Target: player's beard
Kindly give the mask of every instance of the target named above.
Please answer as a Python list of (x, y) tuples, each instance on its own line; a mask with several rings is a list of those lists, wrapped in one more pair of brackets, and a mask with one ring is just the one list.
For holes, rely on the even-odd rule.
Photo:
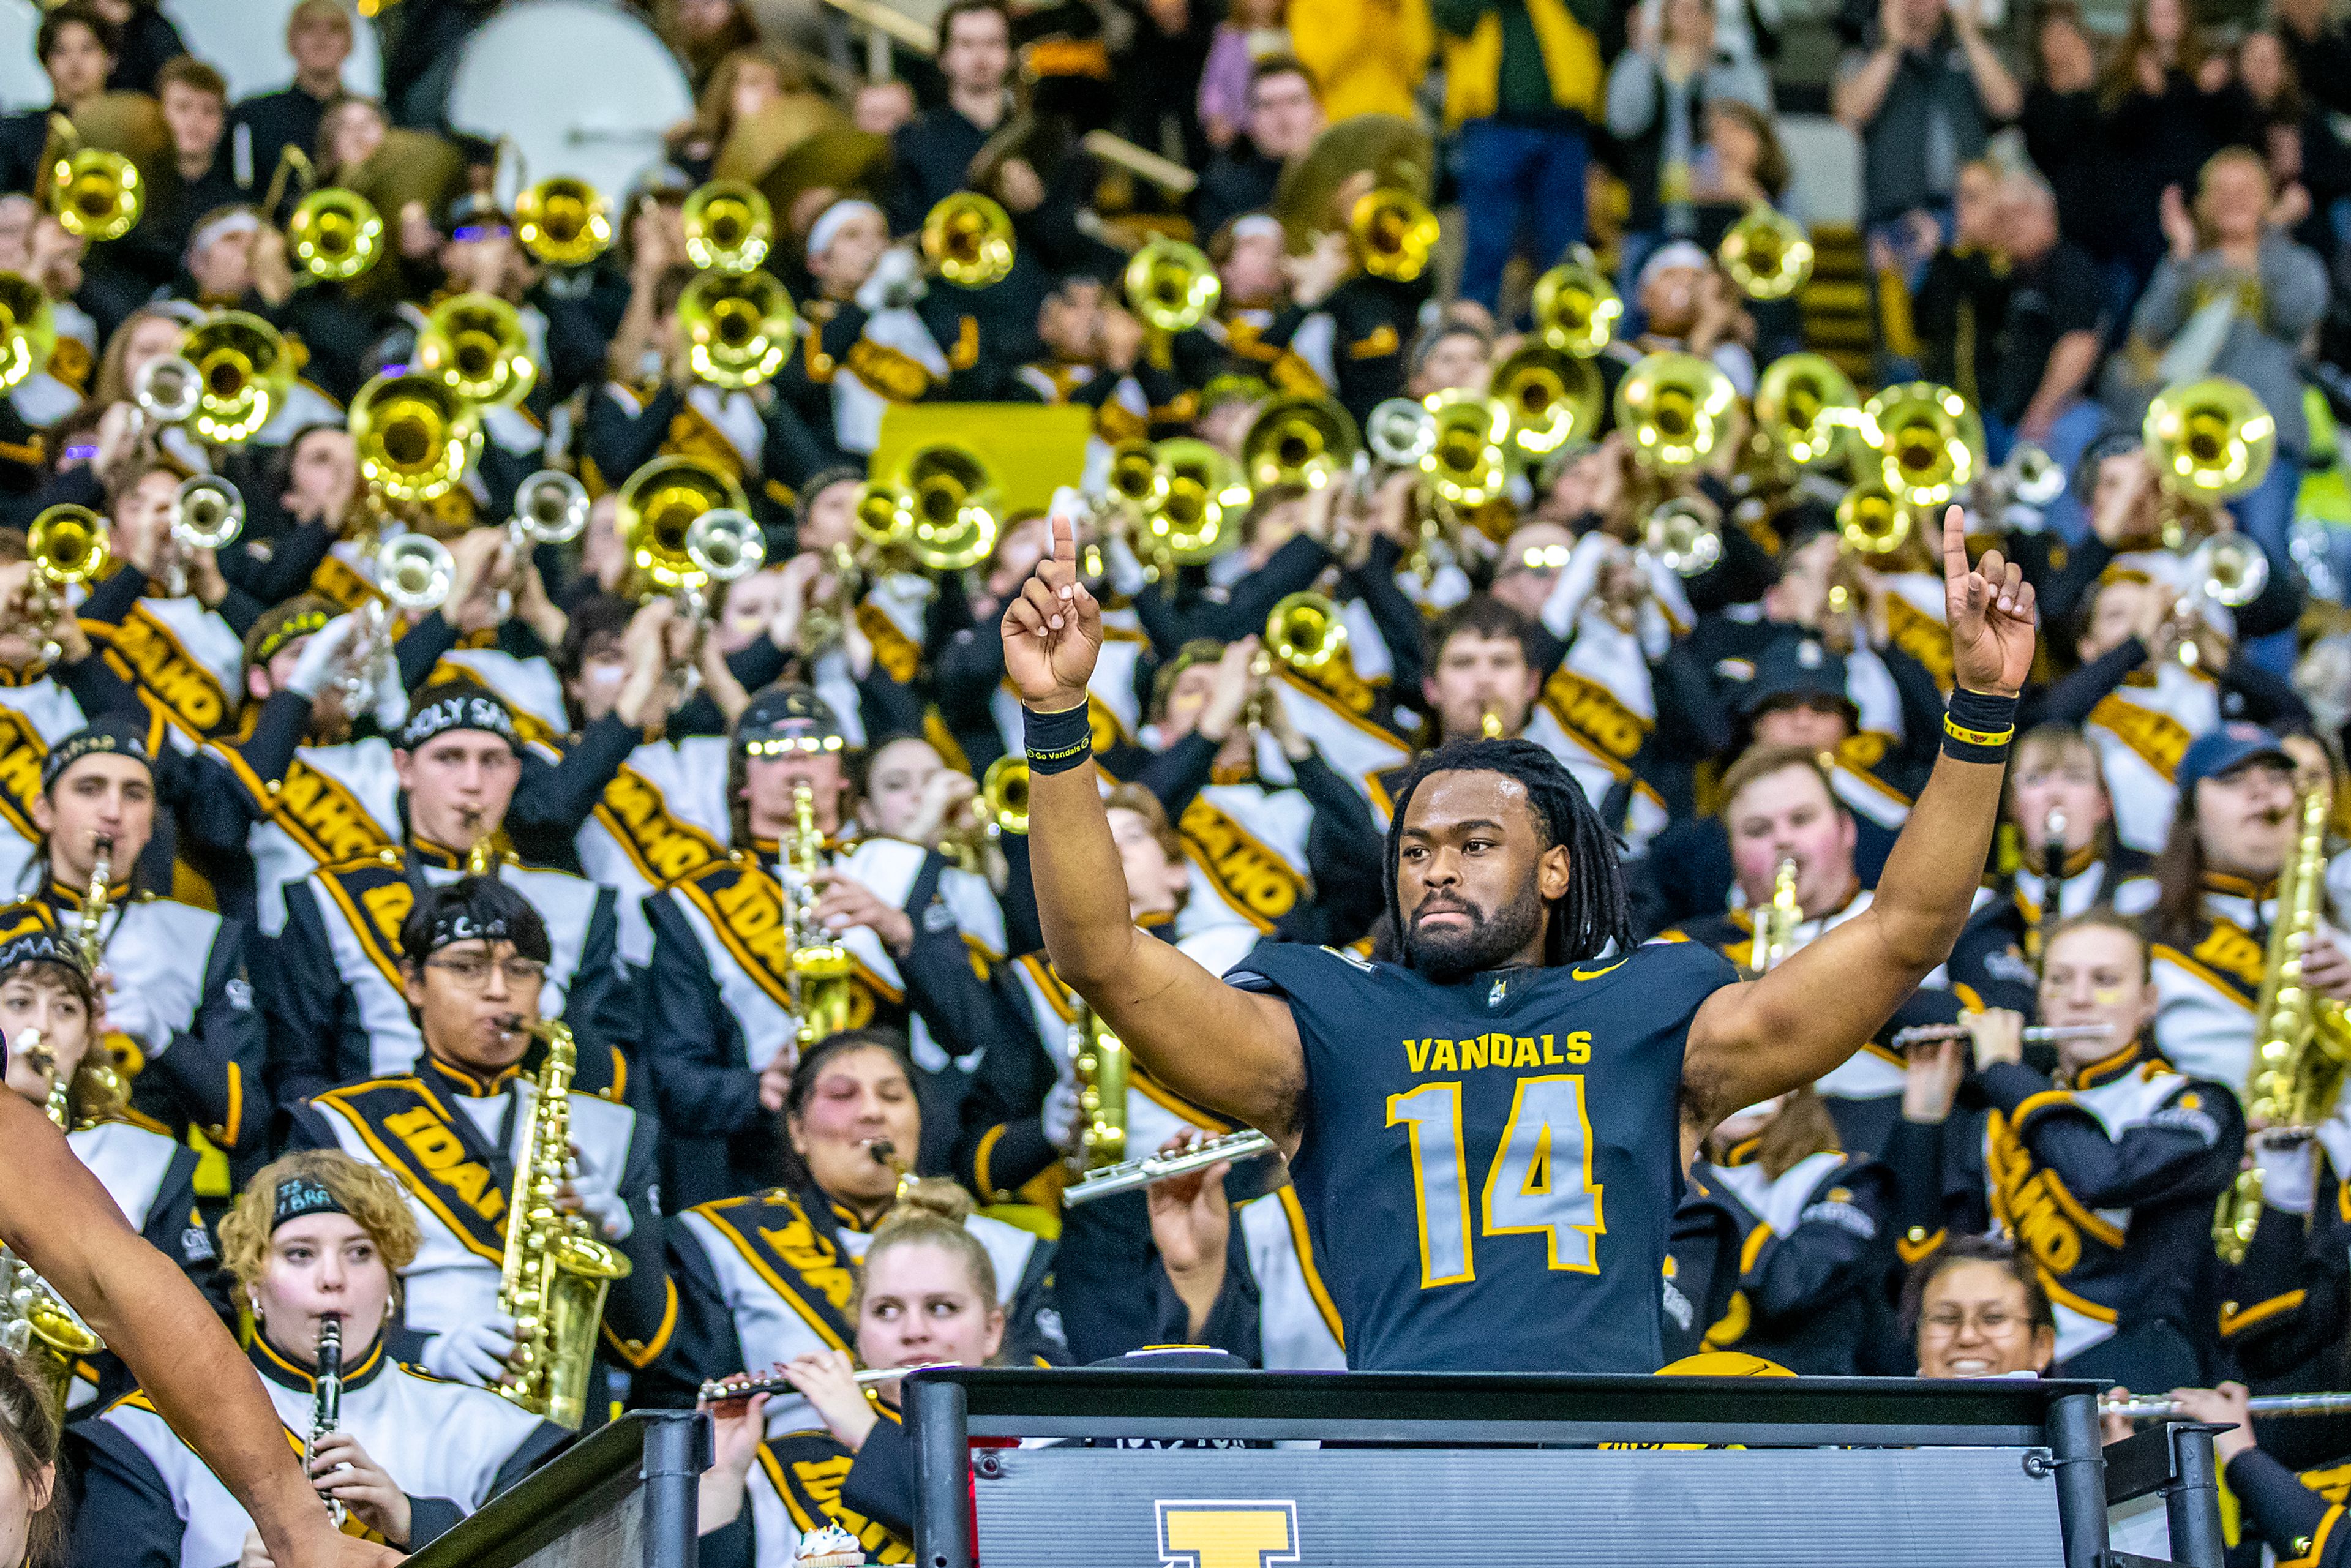
[(1464, 897), (1447, 901), (1468, 915), (1468, 925), (1461, 929), (1422, 930), (1417, 909), (1408, 921), (1403, 946), (1408, 967), (1437, 984), (1449, 985), (1483, 971), (1507, 966), (1538, 936), (1545, 908), (1532, 867), (1516, 894), (1489, 915)]

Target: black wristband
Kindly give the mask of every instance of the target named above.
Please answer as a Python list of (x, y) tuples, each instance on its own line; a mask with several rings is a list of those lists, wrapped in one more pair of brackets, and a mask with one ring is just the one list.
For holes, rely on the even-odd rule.
[(2005, 762), (2015, 734), (2014, 721), (2020, 700), (2015, 696), (2005, 696), (1954, 688), (1943, 724), (1942, 750), (1956, 760), (1998, 766)]
[(1046, 714), (1023, 707), (1024, 747), (1032, 773), (1051, 774), (1075, 768), (1092, 757), (1092, 733), (1090, 705), (1083, 702), (1071, 708)]

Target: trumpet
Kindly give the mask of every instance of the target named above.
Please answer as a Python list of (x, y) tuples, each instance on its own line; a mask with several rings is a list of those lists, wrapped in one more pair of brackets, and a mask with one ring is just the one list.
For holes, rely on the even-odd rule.
[(678, 303), (675, 322), (689, 343), (689, 361), (697, 378), (716, 387), (744, 391), (771, 380), (789, 357), (799, 330), (799, 316), (785, 287), (767, 272), (752, 269), (734, 272), (716, 270), (701, 273), (687, 286)]
[(535, 385), (538, 372), (519, 312), (496, 296), (475, 292), (455, 296), (434, 308), (416, 342), (416, 363), (424, 371), (436, 375), (464, 402), (484, 407), (510, 407), (522, 403)]
[(136, 225), (144, 210), (144, 178), (131, 159), (119, 152), (78, 145), (78, 136), (63, 116), (54, 116), (52, 125), (61, 125), (72, 150), (61, 152), (50, 167), (49, 211), (68, 232), (93, 244), (119, 239)]
[(347, 714), (359, 715), (372, 707), (380, 693), (380, 675), (392, 651), (389, 612), (394, 607), (412, 619), (434, 612), (444, 602), (454, 583), (454, 559), (446, 547), (426, 535), (405, 532), (381, 543), (371, 563), (374, 583), (381, 597), (369, 599), (361, 610), (362, 630), (342, 662), (336, 679)]
[(1007, 756), (991, 764), (981, 778), (977, 809), (992, 837), (1001, 834), (1025, 835), (1029, 832), (1029, 768), (1025, 757)]
[(2261, 595), (2269, 581), (2270, 567), (2265, 552), (2245, 535), (2228, 533), (2209, 536), (2192, 549), (2186, 565), (2188, 578), (2198, 592), (2231, 610), (2246, 605)]
[(1765, 204), (1756, 204), (1725, 234), (1716, 254), (1724, 272), (1745, 297), (1761, 302), (1785, 298), (1802, 287), (1811, 275), (1814, 252), (1807, 232), (1802, 224)]
[(747, 274), (758, 269), (767, 256), (773, 231), (773, 215), (767, 199), (757, 188), (740, 182), (716, 180), (700, 186), (688, 198), (682, 212), (686, 254), (696, 268), (727, 274)]
[(1709, 361), (1683, 352), (1649, 354), (1633, 367), (1619, 384), (1614, 399), (1617, 425), (1628, 434), (1635, 462), (1659, 475), (1678, 477), (1702, 465), (1724, 438), (1739, 397), (1729, 380)]
[(1870, 445), (1878, 453), (1885, 486), (1896, 500), (1913, 509), (1939, 507), (1970, 486), (1983, 465), (1984, 434), (1980, 418), (1960, 395), (1949, 388), (1921, 382), (1888, 387), (1869, 400), (1863, 412), (1863, 428)]
[(920, 245), (927, 264), (950, 283), (967, 288), (983, 288), (999, 281), (1010, 273), (1015, 260), (1014, 231), (1008, 212), (992, 198), (974, 192), (957, 192), (937, 202), (926, 214), (920, 232)]
[(191, 361), (177, 352), (146, 361), (132, 377), (131, 388), (135, 410), (143, 423), (164, 427), (183, 423), (197, 412), (204, 388), (201, 373)]
[(183, 555), (191, 550), (218, 550), (235, 540), (242, 529), (246, 511), (240, 493), (232, 483), (216, 476), (194, 476), (180, 483), (172, 499), (169, 527), (173, 548), (168, 576), (169, 597), (178, 598), (186, 592), (186, 579)]
[(1712, 503), (1700, 494), (1671, 497), (1650, 512), (1643, 526), (1642, 549), (1678, 576), (1687, 578), (1700, 575), (1719, 562), (1723, 550), (1719, 511)]
[(1834, 455), (1845, 431), (1854, 428), (1860, 413), (1860, 400), (1852, 381), (1825, 355), (1795, 352), (1774, 361), (1760, 377), (1753, 402), (1755, 423), (1773, 448), (1799, 465), (1822, 460)]
[(455, 488), (481, 450), (483, 436), (478, 413), (442, 377), (419, 371), (394, 375), (379, 375), (361, 389), (350, 408), (349, 422), (362, 478), (369, 486), (396, 500), (424, 502)]
[(558, 177), (541, 181), (518, 194), (514, 210), (517, 242), (536, 260), (549, 267), (572, 268), (586, 266), (609, 248), (613, 237), (610, 204), (594, 187), (577, 178)]
[(191, 424), (201, 440), (220, 444), (240, 444), (262, 429), (283, 403), (293, 387), (296, 370), (287, 342), (275, 327), (259, 317), (239, 311), (221, 311), (193, 327), (182, 342), (179, 354), (195, 367), (200, 389)]
[(1144, 527), (1155, 548), (1178, 565), (1202, 564), (1225, 553), (1239, 542), (1240, 522), (1251, 496), (1238, 463), (1207, 442), (1187, 437), (1164, 441), (1157, 445), (1157, 476)]
[(1179, 333), (1195, 328), (1213, 311), (1221, 295), (1221, 279), (1205, 254), (1191, 244), (1162, 236), (1145, 243), (1130, 259), (1123, 276), (1123, 291), (1134, 313), (1151, 329), (1165, 333)]
[(747, 501), (734, 481), (702, 459), (676, 456), (657, 459), (634, 471), (620, 495), (619, 524), (635, 571), (655, 591), (677, 594), (697, 616), (704, 612), (703, 594), (711, 581), (735, 581), (764, 562), (764, 539), (747, 515)]
[(1865, 478), (1849, 487), (1836, 507), (1835, 519), (1844, 546), (1854, 554), (1875, 557), (1887, 555), (1901, 548), (1913, 531), (1912, 514), (1886, 486), (1873, 478)]
[(46, 290), (38, 283), (15, 273), (0, 272), (0, 392), (9, 391), (46, 367), (56, 342), (54, 310)]
[(1321, 395), (1288, 394), (1271, 400), (1253, 421), (1242, 443), (1240, 460), (1247, 482), (1258, 492), (1280, 486), (1321, 487), (1351, 465), (1361, 443), (1354, 421), (1335, 400)]
[(1301, 591), (1283, 597), (1270, 612), (1264, 630), (1264, 648), (1271, 660), (1290, 669), (1308, 673), (1320, 672), (1345, 660), (1348, 632), (1336, 606), (1327, 596), (1310, 591)]
[(1499, 402), (1466, 389), (1451, 389), (1432, 395), (1426, 402), (1432, 420), (1431, 440), (1420, 465), (1431, 488), (1439, 499), (1458, 511), (1473, 510), (1501, 495), (1508, 477), (1507, 446), (1511, 426), (1510, 412)]
[(1366, 275), (1394, 281), (1411, 282), (1425, 271), (1439, 235), (1439, 222), (1423, 201), (1407, 191), (1391, 186), (1371, 190), (1357, 199), (1349, 214), (1348, 238), (1357, 265)]
[(2230, 378), (2217, 376), (2165, 389), (2151, 402), (2142, 424), (2142, 439), (2165, 491), (2194, 507), (2209, 507), (2246, 494), (2260, 485), (2275, 455), (2277, 423), (2255, 393)]
[[(2030, 1026), (2021, 1030), (2021, 1040), (2028, 1044), (2051, 1044), (2107, 1039), (2113, 1034), (2113, 1025), (2100, 1023), (2066, 1026)], [(1969, 1038), (1969, 1031), (1960, 1024), (1916, 1025), (1896, 1031), (1890, 1040), (1891, 1048), (1899, 1053), (1914, 1046)]]
[(1604, 394), (1601, 375), (1594, 362), (1539, 342), (1517, 350), (1494, 369), (1490, 394), (1509, 411), (1511, 423), (1508, 439), (1512, 454), (1524, 461), (1538, 460), (1598, 426)]
[(1364, 426), (1364, 443), (1376, 463), (1391, 471), (1418, 467), (1435, 442), (1435, 419), (1426, 404), (1406, 396), (1384, 399), (1371, 410)]
[(1532, 292), (1531, 311), (1538, 337), (1550, 347), (1577, 358), (1591, 358), (1605, 348), (1623, 315), (1624, 304), (1614, 287), (1587, 257), (1553, 267), (1538, 278)]
[(1091, 1170), (1061, 1193), (1063, 1208), (1088, 1203), (1228, 1161), (1237, 1162), (1277, 1152), (1275, 1143), (1259, 1131), (1246, 1129), (1202, 1141), (1174, 1154), (1154, 1154)]
[(519, 484), (514, 500), (514, 516), (509, 525), (517, 555), (532, 545), (569, 543), (584, 530), (591, 505), (585, 487), (576, 477), (554, 469), (535, 472)]
[(107, 521), (93, 510), (68, 502), (47, 507), (35, 518), (26, 534), (27, 551), (33, 569), (28, 608), (31, 625), (43, 640), (44, 658), (54, 662), (60, 650), (52, 634), (59, 619), (66, 612), (65, 589), (94, 580), (108, 560)]

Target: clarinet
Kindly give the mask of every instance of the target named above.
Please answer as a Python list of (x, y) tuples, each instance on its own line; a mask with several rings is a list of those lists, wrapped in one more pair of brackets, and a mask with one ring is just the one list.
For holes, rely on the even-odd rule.
[[(317, 1350), (310, 1430), (304, 1449), (305, 1472), (308, 1474), (319, 1440), (338, 1428), (342, 1382), (342, 1362), (339, 1319), (329, 1315), (320, 1320)], [(347, 1509), (340, 1500), (329, 1496), (325, 1500), (330, 1517), (339, 1529), (344, 1521)]]

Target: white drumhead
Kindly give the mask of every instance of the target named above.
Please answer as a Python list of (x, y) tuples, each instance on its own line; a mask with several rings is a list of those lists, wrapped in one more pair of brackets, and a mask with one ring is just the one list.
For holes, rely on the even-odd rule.
[(450, 123), (460, 131), (510, 140), (524, 160), (523, 178), (530, 183), (561, 174), (584, 179), (615, 202), (642, 173), (663, 161), (662, 133), (693, 114), (694, 105), (686, 74), (650, 26), (617, 5), (599, 0), (514, 0), (466, 39), (447, 108)]
[(48, 82), (35, 56), (36, 37), (42, 13), (35, 0), (0, 0), (0, 111), (16, 112), (47, 107), (53, 100)]
[[(293, 79), (293, 65), (285, 47), (286, 24), (298, 0), (162, 0), (160, 9), (178, 28), (191, 54), (220, 69), (228, 81), (232, 101), (287, 87)], [(352, 54), (343, 67), (342, 80), (347, 90), (371, 98), (381, 95), (381, 59), (372, 26), (354, 18)], [(21, 0), (0, 0), (0, 5), (16, 5)]]

